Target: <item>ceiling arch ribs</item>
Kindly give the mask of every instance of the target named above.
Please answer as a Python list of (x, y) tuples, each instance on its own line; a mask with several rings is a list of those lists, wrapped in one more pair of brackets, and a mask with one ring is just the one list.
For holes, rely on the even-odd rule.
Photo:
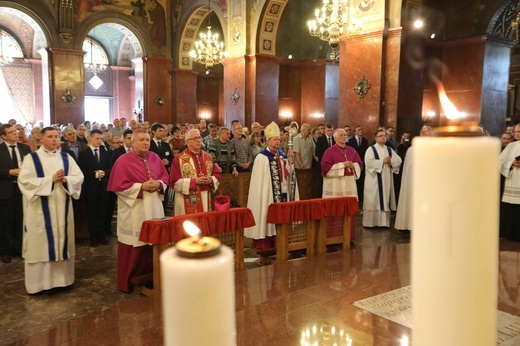
[(276, 45), (277, 33), (282, 15), (288, 0), (271, 0), (267, 2), (264, 13), (262, 17), (258, 43), (258, 52), (262, 54), (272, 55), (276, 55)]

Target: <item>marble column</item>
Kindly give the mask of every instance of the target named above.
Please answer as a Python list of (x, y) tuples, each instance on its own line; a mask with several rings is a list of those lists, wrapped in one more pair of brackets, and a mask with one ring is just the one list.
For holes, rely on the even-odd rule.
[(182, 124), (186, 122), (192, 123), (196, 122), (197, 114), (197, 73), (190, 70), (176, 69), (172, 71), (173, 81), (173, 88), (172, 88), (174, 104), (172, 110), (172, 121)]
[[(373, 134), (382, 120), (382, 112), (381, 105), (382, 101), (383, 59), (383, 30), (377, 30), (367, 33), (358, 35), (341, 42), (340, 71), (340, 83), (338, 121), (342, 124), (348, 124), (351, 126), (361, 125), (364, 130), (365, 137), (372, 141)], [(363, 78), (371, 85), (366, 94), (362, 97), (354, 91), (354, 87)]]
[[(48, 95), (43, 95), (43, 97), (48, 99), (50, 122), (52, 124), (56, 123), (65, 124), (69, 123), (78, 124), (84, 122), (84, 75), (83, 60), (84, 52), (80, 50), (75, 50), (50, 47), (40, 52), (47, 55), (43, 60), (45, 65), (42, 67), (44, 74), (48, 79)], [(70, 104), (64, 101), (63, 98), (67, 92), (69, 89), (72, 97)], [(41, 82), (46, 83), (46, 79)], [(48, 104), (45, 100), (43, 104)]]
[(173, 121), (172, 110), (172, 96), (170, 91), (172, 86), (170, 71), (171, 67), (171, 58), (147, 57), (143, 57), (143, 69), (144, 119), (151, 124), (155, 122), (166, 123), (170, 123)]

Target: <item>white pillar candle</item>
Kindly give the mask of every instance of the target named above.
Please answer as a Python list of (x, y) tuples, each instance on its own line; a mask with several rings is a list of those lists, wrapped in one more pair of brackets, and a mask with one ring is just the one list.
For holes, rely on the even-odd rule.
[[(162, 288), (163, 322), (165, 341), (165, 345), (180, 345), (187, 346), (216, 345), (227, 346), (236, 344), (235, 300), (234, 281), (234, 253), (228, 246), (220, 246), (218, 253), (208, 257), (183, 257), (182, 252), (174, 247), (170, 248), (163, 252), (160, 258), (161, 266)], [(188, 241), (193, 238), (189, 238), (181, 241)]]
[(458, 346), (495, 345), (497, 336), (497, 308), (499, 177), (498, 166), (499, 140), (487, 137), (419, 137), (414, 140), (413, 194), (412, 241), (412, 278), (413, 344), (418, 346), (433, 345), (454, 345)]

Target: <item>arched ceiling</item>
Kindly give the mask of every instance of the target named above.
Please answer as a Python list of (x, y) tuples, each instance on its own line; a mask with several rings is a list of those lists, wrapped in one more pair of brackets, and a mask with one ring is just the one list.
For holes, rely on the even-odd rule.
[(111, 65), (128, 66), (132, 65), (131, 59), (141, 57), (143, 56), (143, 51), (140, 43), (136, 36), (132, 32), (122, 25), (114, 23), (103, 23), (91, 29), (87, 35), (98, 41), (104, 48), (109, 58)]
[(40, 27), (31, 17), (19, 10), (8, 7), (0, 7), (0, 25), (13, 34), (20, 44), (27, 58), (39, 58), (38, 50), (48, 46), (47, 40), (42, 29)]

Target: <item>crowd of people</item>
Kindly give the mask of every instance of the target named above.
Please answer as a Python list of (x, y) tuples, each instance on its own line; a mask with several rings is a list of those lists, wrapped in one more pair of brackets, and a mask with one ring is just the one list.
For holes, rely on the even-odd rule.
[[(318, 170), (323, 179), (321, 197), (353, 196), (357, 198), (363, 214), (363, 227), (391, 227), (391, 212), (397, 211), (395, 229), (410, 230), (411, 190), (411, 168), (414, 164), (410, 133), (403, 133), (398, 143), (394, 127), (378, 128), (371, 143), (364, 136), (362, 126), (334, 128), (333, 124), (319, 124), (316, 128), (304, 123), (297, 129), (271, 123), (265, 126), (255, 122), (248, 128), (235, 119), (229, 127), (206, 123), (205, 118), (194, 124), (149, 124), (115, 118), (112, 125), (89, 123), (45, 126), (41, 123), (29, 128), (12, 121), (0, 126), (0, 254), (2, 263), (10, 263), (13, 256), (22, 256), (25, 260), (26, 289), (30, 294), (74, 283), (74, 202), (81, 197), (85, 200), (90, 247), (108, 244), (107, 236), (112, 233), (112, 217), (117, 205), (118, 274), (118, 288), (126, 293), (132, 291), (132, 278), (152, 272), (152, 251), (150, 245), (139, 241), (140, 225), (145, 220), (212, 210), (211, 193), (217, 191), (222, 173), (236, 177), (245, 172), (251, 172), (248, 206), (252, 211), (257, 225), (245, 230), (245, 236), (253, 239), (253, 245), (264, 259), (274, 253), (276, 233), (275, 226), (266, 222), (268, 204), (300, 199), (296, 171)], [(501, 236), (520, 241), (520, 235), (503, 225), (516, 224), (520, 203), (520, 144), (512, 138), (520, 139), (520, 124), (502, 134), (503, 151), (500, 157), (503, 188)], [(432, 135), (430, 125), (423, 125), (420, 136)], [(351, 239), (355, 239), (354, 223), (351, 224)]]

